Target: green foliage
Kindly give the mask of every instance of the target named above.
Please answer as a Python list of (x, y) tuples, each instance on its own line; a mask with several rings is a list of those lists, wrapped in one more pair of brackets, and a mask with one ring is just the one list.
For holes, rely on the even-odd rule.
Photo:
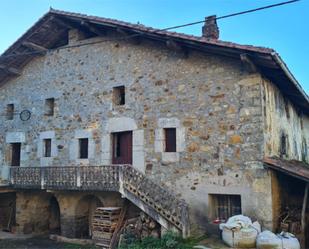
[(193, 248), (193, 247), (197, 242), (201, 240), (201, 238), (197, 238), (183, 239), (178, 235), (172, 232), (167, 232), (166, 234), (161, 237), (161, 239), (152, 237), (147, 237), (141, 240), (142, 241), (136, 240), (131, 240), (131, 243), (128, 243), (119, 247), (119, 249), (186, 249)]
[(64, 243), (63, 248), (64, 249), (98, 249), (100, 248), (94, 245), (80, 245), (68, 243)]

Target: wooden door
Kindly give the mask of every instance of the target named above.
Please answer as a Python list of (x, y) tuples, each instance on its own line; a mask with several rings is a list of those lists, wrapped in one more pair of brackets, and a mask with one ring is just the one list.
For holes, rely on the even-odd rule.
[(113, 133), (113, 152), (112, 163), (115, 164), (132, 164), (132, 131), (125, 131), (127, 132), (123, 132)]
[(10, 151), (12, 151), (11, 158), (11, 166), (20, 166), (20, 161), (21, 147), (21, 143), (12, 143), (11, 146), (12, 150)]

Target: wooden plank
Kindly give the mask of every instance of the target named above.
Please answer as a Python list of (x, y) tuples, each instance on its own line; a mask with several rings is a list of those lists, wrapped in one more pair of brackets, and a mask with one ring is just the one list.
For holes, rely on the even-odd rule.
[(87, 29), (91, 32), (100, 36), (104, 36), (106, 35), (106, 31), (104, 30), (99, 29), (90, 23), (83, 20), (82, 22), (81, 20), (81, 25)]
[(38, 51), (36, 52), (41, 52), (43, 53), (47, 51), (48, 49), (40, 45), (36, 44), (32, 42), (26, 42), (28, 41), (24, 42), (23, 41), (22, 45), (33, 50)]
[(254, 73), (258, 72), (258, 69), (257, 68), (251, 59), (248, 54), (240, 54), (240, 58), (246, 71), (248, 71), (250, 73)]
[(123, 226), (125, 216), (127, 211), (128, 205), (127, 201), (125, 201), (124, 204), (124, 206), (120, 215), (119, 220), (112, 237), (110, 244), (110, 248), (112, 249), (116, 248), (117, 244), (119, 240), (120, 235), (119, 234), (120, 231), (122, 226)]
[(309, 181), (306, 185), (304, 195), (302, 208), (301, 219), (301, 224), (302, 238), (303, 236), (302, 241), (304, 247), (305, 245), (306, 229), (306, 207), (308, 198), (309, 186)]
[(15, 76), (20, 76), (22, 73), (20, 70), (12, 67), (8, 67), (2, 64), (0, 64), (0, 69), (5, 71), (10, 74), (17, 75)]

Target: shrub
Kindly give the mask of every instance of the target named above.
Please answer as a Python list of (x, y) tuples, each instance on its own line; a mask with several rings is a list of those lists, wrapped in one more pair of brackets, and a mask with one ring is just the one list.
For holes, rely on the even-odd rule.
[(161, 237), (162, 238), (147, 237), (141, 240), (133, 240), (132, 243), (124, 244), (119, 247), (119, 249), (185, 249), (192, 248), (192, 244), (187, 242), (189, 241), (183, 239), (178, 235), (172, 232), (168, 232)]

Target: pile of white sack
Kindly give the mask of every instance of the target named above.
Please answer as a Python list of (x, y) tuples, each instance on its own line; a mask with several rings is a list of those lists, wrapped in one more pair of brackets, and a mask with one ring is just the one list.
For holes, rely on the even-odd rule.
[(298, 240), (293, 234), (287, 233), (282, 233), (277, 235), (269, 231), (265, 231), (261, 232), (261, 225), (256, 221), (252, 223), (252, 220), (248, 217), (241, 215), (237, 215), (229, 218), (227, 222), (223, 223), (219, 226), (222, 231), (222, 238), (225, 243), (229, 246), (233, 248), (246, 248), (269, 249), (300, 249), (300, 245)]
[(266, 231), (261, 232), (257, 238), (257, 249), (300, 249), (300, 244), (298, 240), (293, 234), (285, 232), (278, 234), (277, 235), (271, 232), (266, 230)]

